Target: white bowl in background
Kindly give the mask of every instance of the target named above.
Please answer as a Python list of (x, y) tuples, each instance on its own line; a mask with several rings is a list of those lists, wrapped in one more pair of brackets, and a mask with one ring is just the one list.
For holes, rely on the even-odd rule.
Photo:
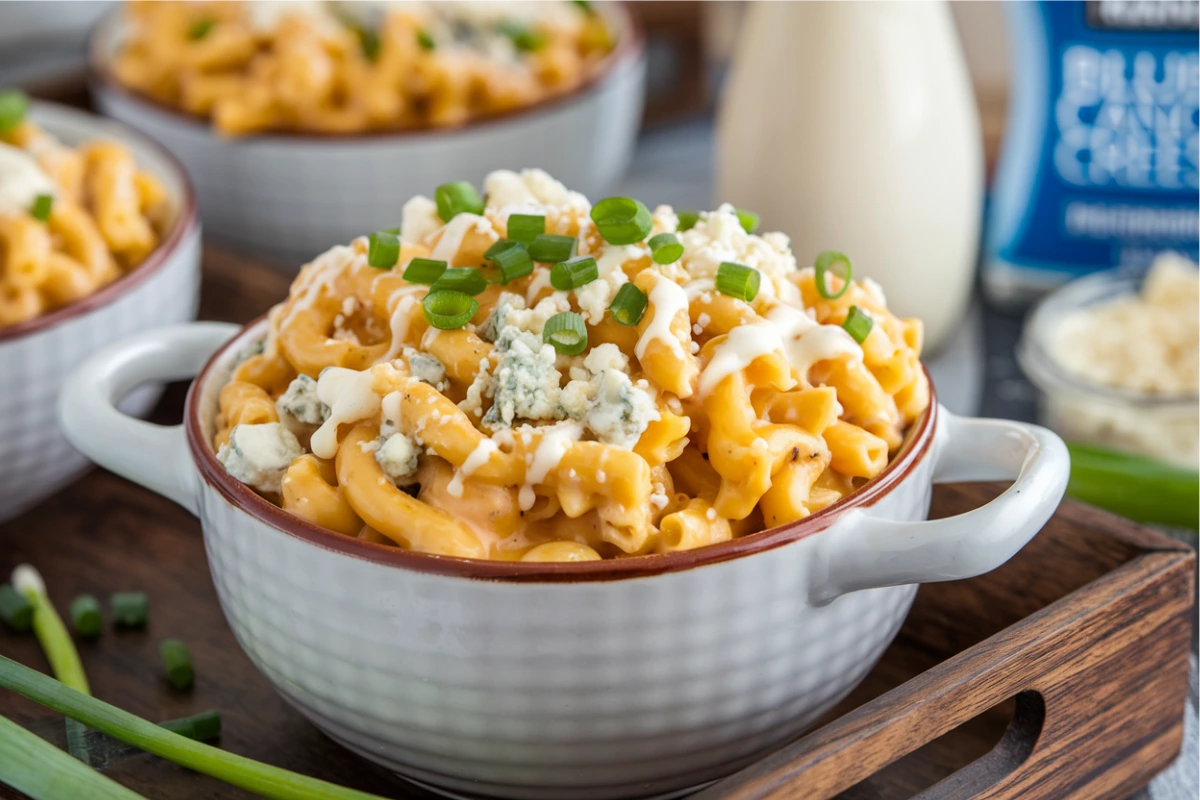
[(209, 121), (165, 107), (120, 85), (107, 65), (119, 42), (122, 19), (118, 12), (109, 13), (95, 28), (90, 46), (90, 80), (96, 102), (105, 113), (142, 130), (165, 145), (185, 164), (195, 184), (207, 235), (247, 253), (295, 270), (330, 246), (372, 231), (399, 225), (403, 203), (417, 194), (431, 195), (438, 184), (464, 179), (479, 185), (493, 169), (539, 167), (584, 196), (603, 197), (615, 187), (630, 163), (641, 116), (645, 71), (642, 33), (623, 5), (601, 5), (618, 34), (618, 44), (593, 78), (571, 93), (501, 116), (477, 120), (460, 127), (344, 135), (268, 134), (232, 139), (216, 135)]
[[(55, 411), (58, 394), (69, 372), (94, 350), (138, 332), (196, 318), (200, 269), (200, 232), (192, 189), (181, 166), (159, 146), (124, 126), (75, 109), (33, 100), (29, 113), (32, 120), (67, 144), (76, 145), (88, 139), (105, 138), (117, 141), (130, 150), (139, 165), (161, 179), (175, 205), (173, 224), (156, 250), (138, 267), (98, 291), (74, 303), (0, 331), (0, 521), (11, 518), (64, 485), (89, 465), (87, 459), (68, 444), (59, 427)], [(157, 399), (161, 386), (149, 386), (130, 395), (122, 404), (123, 411), (137, 415), (147, 412)]]
[[(848, 693), (868, 672), (899, 629), (920, 582), (959, 579), (994, 569), (1024, 545), (1053, 513), (1065, 489), (1069, 464), (1062, 440), (1043, 428), (1016, 422), (959, 418), (933, 404), (914, 425), (902, 450), (882, 474), (842, 501), (795, 523), (694, 551), (577, 563), (498, 562), (433, 556), (391, 548), (334, 533), (292, 517), (228, 475), (211, 452), (218, 396), (240, 354), (266, 332), (263, 320), (239, 332), (233, 325), (203, 323), (144, 334), (100, 351), (73, 375), (61, 403), (61, 418), (71, 440), (98, 462), (176, 501), (200, 517), (219, 602), (241, 646), (286, 700), (337, 741), (372, 761), (441, 790), (533, 800), (630, 798), (681, 791), (729, 774), (799, 734)], [(162, 427), (122, 417), (112, 404), (139, 382), (182, 378), (196, 373), (181, 426)], [(926, 522), (933, 481), (1016, 479), (998, 499), (960, 516)]]

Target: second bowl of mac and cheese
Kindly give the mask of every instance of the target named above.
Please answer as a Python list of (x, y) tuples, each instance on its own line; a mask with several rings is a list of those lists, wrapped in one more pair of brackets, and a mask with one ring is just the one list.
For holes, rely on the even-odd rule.
[[(0, 92), (0, 374), (5, 377), (0, 393), (0, 520), (11, 517), (56, 489), (85, 467), (87, 461), (62, 438), (53, 407), (66, 374), (97, 347), (145, 329), (194, 318), (198, 296), (199, 230), (189, 183), (175, 161), (150, 141), (124, 127), (80, 111), (42, 102), (31, 102), (16, 92)], [(125, 409), (136, 414), (148, 410), (157, 392), (142, 390), (127, 401)]]
[(512, 164), (539, 164), (586, 192), (603, 193), (628, 165), (641, 112), (644, 59), (640, 32), (622, 5), (553, 2), (324, 3), (320, 2), (132, 3), (114, 11), (96, 28), (91, 45), (91, 79), (98, 104), (106, 113), (150, 133), (183, 161), (195, 181), (208, 234), (232, 246), (282, 264), (306, 263), (334, 241), (348, 241), (363, 228), (387, 227), (389, 211), (426, 187), (462, 176), (479, 182), (488, 171)]
[[(921, 325), (890, 314), (882, 287), (854, 276), (850, 258), (831, 250), (799, 265), (783, 233), (757, 233), (755, 215), (729, 206), (693, 213), (616, 196), (593, 203), (539, 170), (492, 172), (480, 190), (462, 181), (407, 202), (397, 223), (330, 249), (304, 267), (286, 299), (250, 327), (188, 325), (133, 339), (98, 355), (75, 375), (61, 412), (72, 439), (95, 458), (178, 501), (201, 516), (218, 596), (241, 645), (285, 697), (338, 742), (404, 775), (451, 790), (524, 798), (622, 798), (684, 790), (729, 773), (802, 731), (859, 682), (895, 635), (920, 582), (967, 577), (996, 567), (1022, 546), (1051, 514), (1065, 487), (1068, 460), (1061, 441), (1036, 425), (958, 418), (939, 408), (920, 360)], [(111, 405), (122, 387), (160, 374), (197, 370), (182, 428), (163, 429), (123, 419)], [(997, 501), (955, 518), (926, 521), (934, 473), (941, 479), (1015, 479)], [(170, 467), (123, 442), (153, 438)]]

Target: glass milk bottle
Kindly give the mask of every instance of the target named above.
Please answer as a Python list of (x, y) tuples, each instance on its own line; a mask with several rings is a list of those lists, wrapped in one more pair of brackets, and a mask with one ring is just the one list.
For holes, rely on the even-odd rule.
[(927, 348), (933, 348), (952, 334), (970, 300), (983, 199), (983, 157), (978, 115), (968, 75), (947, 4), (925, 2), (766, 2), (753, 4), (741, 34), (718, 113), (717, 198), (762, 214), (763, 228), (787, 233), (800, 266), (810, 265), (822, 250), (839, 250), (851, 258), (856, 277), (871, 277), (883, 285), (890, 307), (899, 314), (924, 319)]

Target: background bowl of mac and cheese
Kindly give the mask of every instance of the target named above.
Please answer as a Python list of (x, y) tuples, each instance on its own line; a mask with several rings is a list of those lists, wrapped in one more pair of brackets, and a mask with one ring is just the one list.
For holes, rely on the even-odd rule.
[[(71, 439), (96, 460), (178, 502), (201, 518), (216, 594), (242, 648), (287, 701), (344, 746), (400, 774), (452, 791), (534, 800), (644, 797), (691, 788), (734, 771), (801, 733), (865, 677), (898, 630), (921, 581), (959, 579), (993, 569), (1023, 546), (1051, 515), (1065, 488), (1069, 461), (1061, 441), (1043, 428), (1014, 422), (957, 418), (932, 403), (911, 428), (901, 449), (884, 472), (842, 501), (789, 525), (690, 551), (576, 563), (501, 562), (436, 556), (381, 545), (325, 530), (289, 514), (228, 474), (212, 453), (219, 394), (238, 360), (266, 335), (263, 320), (240, 331), (233, 325), (199, 323), (132, 338), (92, 357), (72, 378), (61, 409)], [(123, 418), (111, 407), (125, 385), (195, 373), (182, 428), (162, 428)], [(996, 501), (960, 516), (926, 522), (935, 472), (940, 480), (1016, 479)]]
[(618, 44), (592, 77), (572, 92), (505, 115), (473, 121), (459, 127), (341, 135), (271, 134), (229, 139), (214, 133), (210, 122), (166, 107), (121, 86), (108, 64), (120, 42), (123, 19), (115, 10), (95, 27), (90, 45), (90, 81), (97, 104), (105, 113), (142, 130), (165, 145), (186, 166), (195, 184), (207, 234), (227, 245), (294, 270), (328, 248), (330, 242), (345, 242), (362, 233), (399, 225), (402, 204), (417, 194), (431, 195), (440, 183), (467, 179), (480, 186), (487, 172), (538, 166), (586, 196), (606, 196), (630, 163), (641, 114), (646, 61), (641, 30), (622, 4), (597, 4), (616, 32)]
[[(89, 463), (65, 440), (56, 418), (56, 400), (69, 372), (98, 348), (132, 334), (166, 324), (194, 319), (199, 296), (200, 232), (193, 193), (186, 174), (177, 161), (154, 142), (120, 124), (78, 110), (34, 100), (28, 118), (70, 146), (92, 139), (115, 140), (128, 149), (142, 168), (150, 171), (162, 182), (173, 202), (173, 219), (159, 246), (145, 261), (115, 281), (76, 302), (21, 323), (0, 329), (0, 496), (0, 520), (11, 518), (68, 482)], [(147, 412), (158, 397), (158, 387), (150, 386), (130, 394), (121, 407), (131, 414)]]

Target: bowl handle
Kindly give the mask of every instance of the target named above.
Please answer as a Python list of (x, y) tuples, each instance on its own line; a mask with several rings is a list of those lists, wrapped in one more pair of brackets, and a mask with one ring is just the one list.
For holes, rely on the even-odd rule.
[(813, 602), (824, 603), (848, 592), (870, 588), (962, 579), (988, 572), (1006, 562), (1038, 532), (1057, 508), (1066, 488), (1071, 463), (1065, 445), (1057, 435), (1039, 426), (1015, 421), (958, 417), (939, 407), (939, 425), (933, 482), (1013, 480), (1013, 484), (995, 499), (975, 510), (940, 520), (900, 521), (876, 517), (871, 508), (852, 511), (820, 535), (810, 592)]
[(155, 329), (121, 340), (94, 353), (70, 374), (59, 397), (59, 421), (68, 440), (89, 459), (178, 503), (194, 514), (198, 513), (196, 472), (187, 446), (182, 425), (161, 426), (123, 415), (115, 404), (136, 386), (149, 382), (163, 382), (194, 377), (214, 352), (240, 330), (239, 326), (223, 323), (195, 323)]

